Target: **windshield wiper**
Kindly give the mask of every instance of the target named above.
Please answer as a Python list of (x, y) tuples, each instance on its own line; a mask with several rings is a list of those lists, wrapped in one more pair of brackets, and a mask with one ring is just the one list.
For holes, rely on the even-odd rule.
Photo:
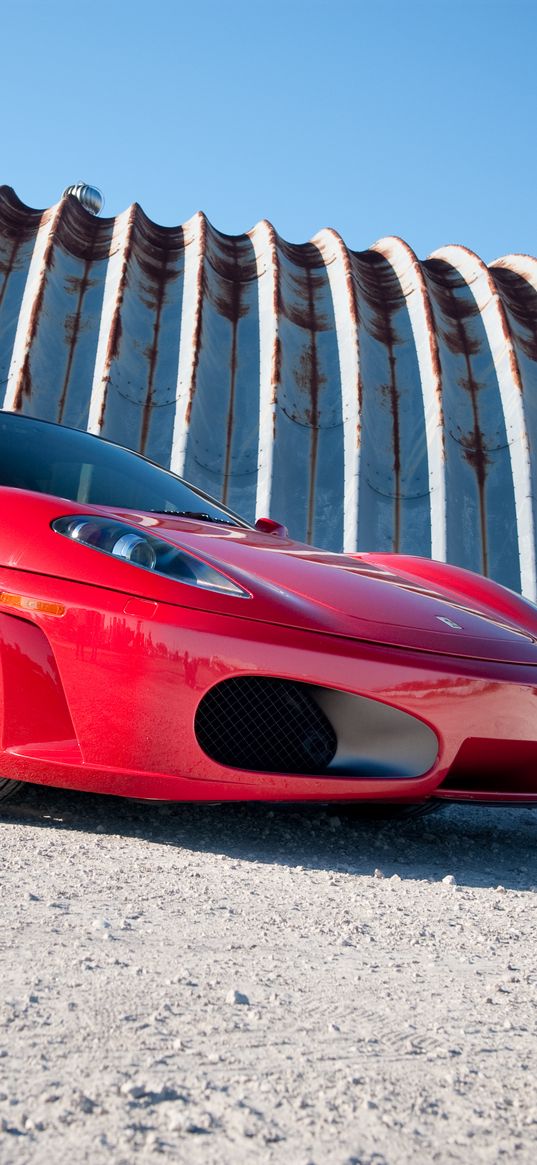
[(151, 509), (145, 512), (160, 514), (164, 516), (177, 516), (201, 521), (212, 522), (233, 526), (236, 524), (223, 518), (217, 518), (205, 512), (184, 510), (180, 511), (168, 509), (164, 510), (156, 509)]

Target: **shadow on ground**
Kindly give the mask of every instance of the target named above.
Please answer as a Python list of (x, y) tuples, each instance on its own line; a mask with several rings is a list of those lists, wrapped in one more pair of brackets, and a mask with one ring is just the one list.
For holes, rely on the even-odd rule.
[(171, 846), (187, 850), (231, 856), (243, 860), (371, 876), (377, 867), (387, 878), (396, 872), (403, 879), (441, 880), (447, 873), (455, 876), (458, 885), (537, 889), (537, 814), (526, 808), (497, 808), (478, 806), (447, 806), (434, 815), (414, 820), (373, 821), (361, 818), (358, 810), (341, 806), (279, 805), (249, 803), (213, 805), (172, 803), (164, 805), (39, 787), (27, 787), (19, 798), (0, 807), (0, 830), (15, 822), (54, 831), (67, 830), (90, 834), (138, 837), (150, 844)]

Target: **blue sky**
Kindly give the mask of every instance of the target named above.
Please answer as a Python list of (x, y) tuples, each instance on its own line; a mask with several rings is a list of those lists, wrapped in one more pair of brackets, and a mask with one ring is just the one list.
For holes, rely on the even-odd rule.
[(57, 200), (66, 184), (82, 179), (100, 185), (106, 197), (105, 214), (117, 214), (136, 200), (155, 221), (172, 226), (201, 208), (219, 230), (238, 234), (266, 216), (289, 242), (303, 242), (324, 226), (336, 227), (350, 246), (360, 250), (387, 233), (402, 235), (422, 258), (442, 243), (463, 242), (488, 261), (511, 250), (536, 253), (536, 153), (537, 89), (535, 61), (537, 5), (534, 0), (257, 0), (175, 0), (110, 0), (107, 6), (62, 0), (5, 0), (0, 9), (3, 45), (1, 74), (1, 180), (13, 186), (28, 205), (46, 207)]

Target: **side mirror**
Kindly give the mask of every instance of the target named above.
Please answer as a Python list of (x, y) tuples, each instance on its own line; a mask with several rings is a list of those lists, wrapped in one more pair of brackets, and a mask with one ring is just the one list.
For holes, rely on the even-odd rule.
[(276, 521), (270, 518), (258, 518), (255, 524), (255, 529), (261, 533), (270, 534), (280, 538), (288, 538), (288, 531), (287, 527)]

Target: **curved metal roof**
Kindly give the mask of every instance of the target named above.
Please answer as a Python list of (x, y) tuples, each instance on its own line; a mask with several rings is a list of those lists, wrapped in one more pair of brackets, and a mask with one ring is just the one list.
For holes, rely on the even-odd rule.
[(9, 187), (0, 187), (0, 407), (51, 419), (115, 439), (178, 471), (250, 518), (270, 514), (286, 522), (294, 536), (331, 549), (377, 549), (429, 555), (482, 571), (536, 599), (537, 353), (537, 259), (511, 254), (487, 266), (464, 246), (445, 246), (421, 262), (403, 240), (386, 237), (363, 252), (351, 252), (333, 229), (321, 230), (308, 244), (290, 245), (265, 220), (240, 237), (220, 234), (200, 212), (182, 226), (167, 229), (150, 221), (136, 203), (117, 218), (94, 218), (70, 195), (45, 211), (27, 208)]

